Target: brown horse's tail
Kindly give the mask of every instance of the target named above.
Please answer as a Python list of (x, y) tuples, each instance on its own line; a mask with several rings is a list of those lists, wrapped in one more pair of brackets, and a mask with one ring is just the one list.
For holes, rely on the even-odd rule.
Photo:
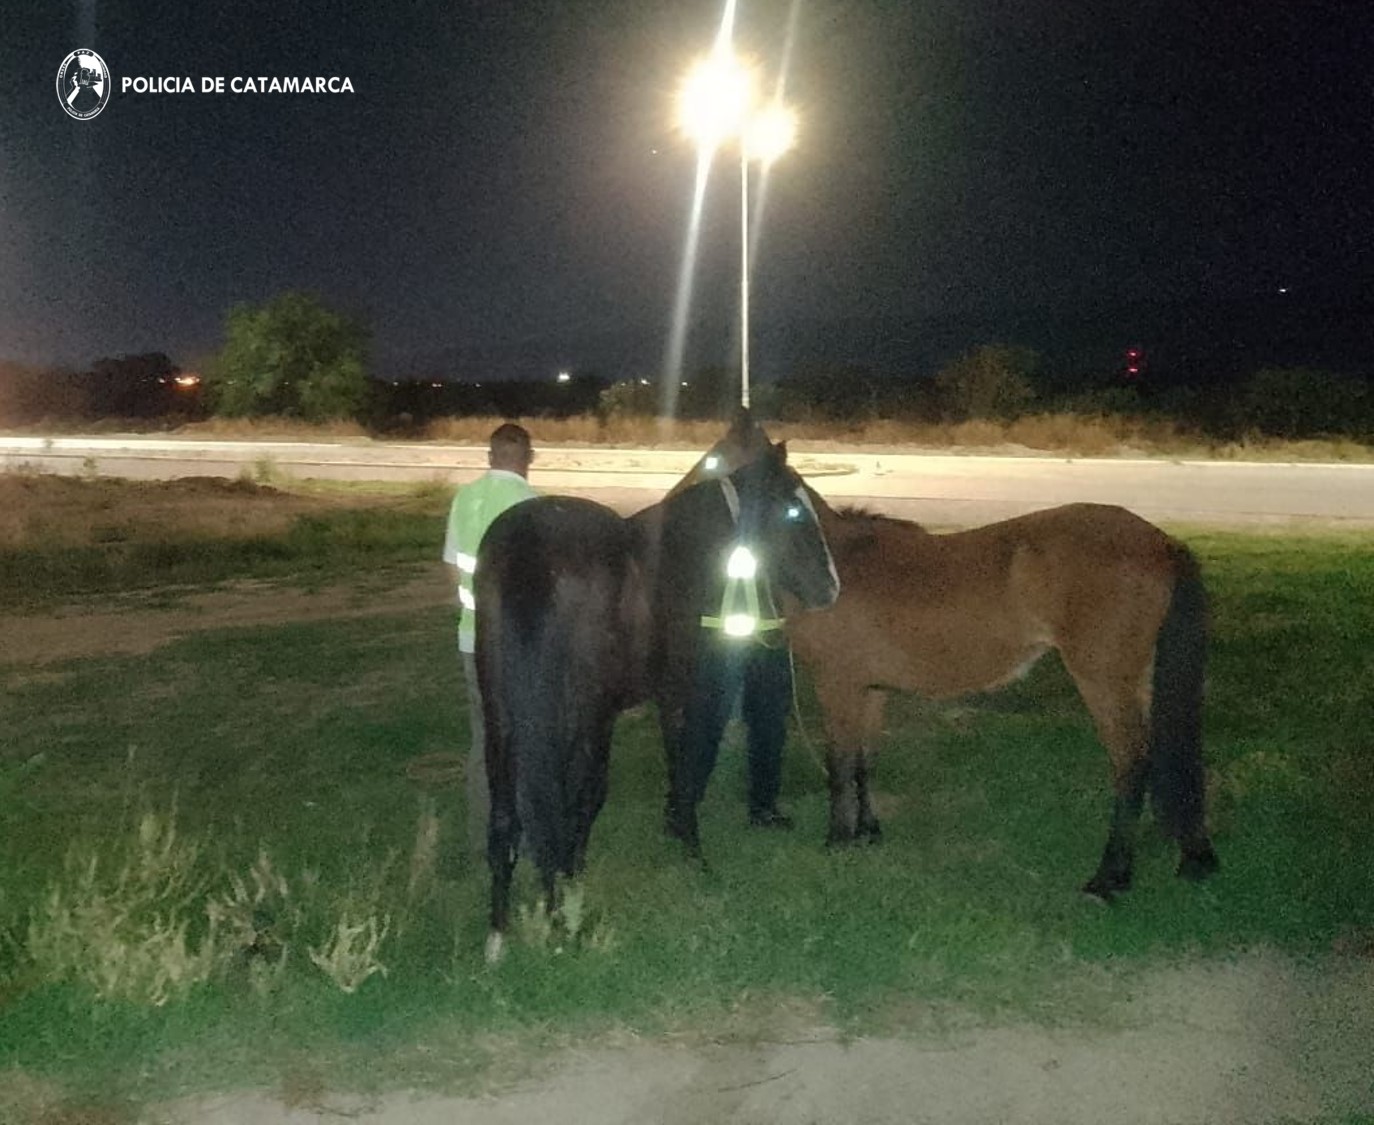
[(1157, 821), (1168, 836), (1183, 841), (1197, 838), (1204, 831), (1205, 807), (1205, 774), (1202, 751), (1202, 719), (1207, 640), (1208, 602), (1200, 571), (1194, 555), (1179, 543), (1170, 547), (1175, 565), (1175, 582), (1168, 607), (1157, 636), (1153, 674), (1153, 697), (1150, 730), (1152, 803)]

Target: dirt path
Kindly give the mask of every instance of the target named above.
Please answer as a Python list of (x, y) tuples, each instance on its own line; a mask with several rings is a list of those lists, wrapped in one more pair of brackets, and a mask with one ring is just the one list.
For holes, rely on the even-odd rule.
[(394, 583), (379, 589), (351, 582), (308, 591), (295, 586), (255, 581), (238, 582), (219, 589), (185, 594), (169, 607), (149, 607), (144, 599), (125, 597), (111, 603), (72, 605), (35, 614), (0, 615), (0, 663), (35, 666), (84, 657), (146, 653), (176, 639), (201, 630), (270, 625), (312, 620), (357, 618), (406, 612), (431, 607), (442, 610), (453, 598), (441, 564), (436, 565), (404, 574)]
[(708, 1046), (646, 1042), (626, 1047), (571, 1050), (551, 1059), (537, 1076), (479, 1097), (442, 1097), (400, 1093), (370, 1098), (324, 1097), (313, 1106), (288, 1108), (273, 1093), (260, 1091), (183, 1101), (150, 1108), (142, 1119), (150, 1125), (309, 1125), (346, 1119), (364, 1125), (523, 1125), (528, 1122), (599, 1125), (704, 1125), (708, 1123), (985, 1125), (992, 1122), (1068, 1125), (1153, 1123), (1231, 1125), (1271, 1122), (1347, 1121), (1355, 1114), (1374, 1114), (1374, 961), (1342, 961), (1316, 969), (1265, 952), (1231, 961), (1171, 969), (1142, 980), (1105, 1019), (1106, 1030), (974, 1026), (936, 1037), (865, 1039), (845, 1044), (826, 1031), (784, 1043)]

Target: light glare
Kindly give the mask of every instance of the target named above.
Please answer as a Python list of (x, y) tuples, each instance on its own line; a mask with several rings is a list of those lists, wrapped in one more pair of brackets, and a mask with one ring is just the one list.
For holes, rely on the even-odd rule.
[(741, 132), (753, 99), (755, 73), (732, 54), (717, 50), (693, 66), (686, 76), (679, 95), (679, 125), (685, 134), (703, 148), (712, 149)]
[(747, 580), (754, 578), (757, 570), (757, 562), (752, 552), (746, 546), (738, 546), (732, 551), (727, 564), (727, 578)]
[(745, 131), (744, 142), (749, 157), (768, 165), (787, 151), (795, 144), (798, 126), (797, 115), (793, 110), (775, 101), (750, 117)]
[(733, 614), (725, 617), (723, 624), (723, 629), (726, 634), (733, 637), (747, 637), (754, 633), (756, 626), (756, 618), (748, 614)]

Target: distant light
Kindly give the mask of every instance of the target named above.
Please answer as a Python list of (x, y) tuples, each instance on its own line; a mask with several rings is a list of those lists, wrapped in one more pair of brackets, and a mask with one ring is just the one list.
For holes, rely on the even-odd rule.
[(638, 383), (643, 386), (648, 386), (650, 381), (646, 378), (641, 378)]
[(564, 384), (571, 382), (571, 374), (567, 371), (560, 371), (557, 375), (557, 383)]
[(1278, 287), (1278, 294), (1287, 294), (1289, 291), (1288, 287)]
[(684, 380), (681, 382), (681, 386), (686, 387), (688, 386), (688, 381)]
[(443, 384), (441, 382), (435, 381), (430, 384), (432, 388), (441, 388)]
[(199, 385), (201, 381), (200, 375), (193, 373), (185, 373), (175, 377), (174, 382), (177, 387), (184, 389), (192, 388)]

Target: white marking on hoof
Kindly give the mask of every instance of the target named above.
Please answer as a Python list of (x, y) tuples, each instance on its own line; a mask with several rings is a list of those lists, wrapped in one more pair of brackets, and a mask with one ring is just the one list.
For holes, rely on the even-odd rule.
[(487, 964), (494, 965), (500, 962), (504, 955), (504, 938), (502, 933), (498, 931), (491, 931), (486, 939), (484, 955)]

